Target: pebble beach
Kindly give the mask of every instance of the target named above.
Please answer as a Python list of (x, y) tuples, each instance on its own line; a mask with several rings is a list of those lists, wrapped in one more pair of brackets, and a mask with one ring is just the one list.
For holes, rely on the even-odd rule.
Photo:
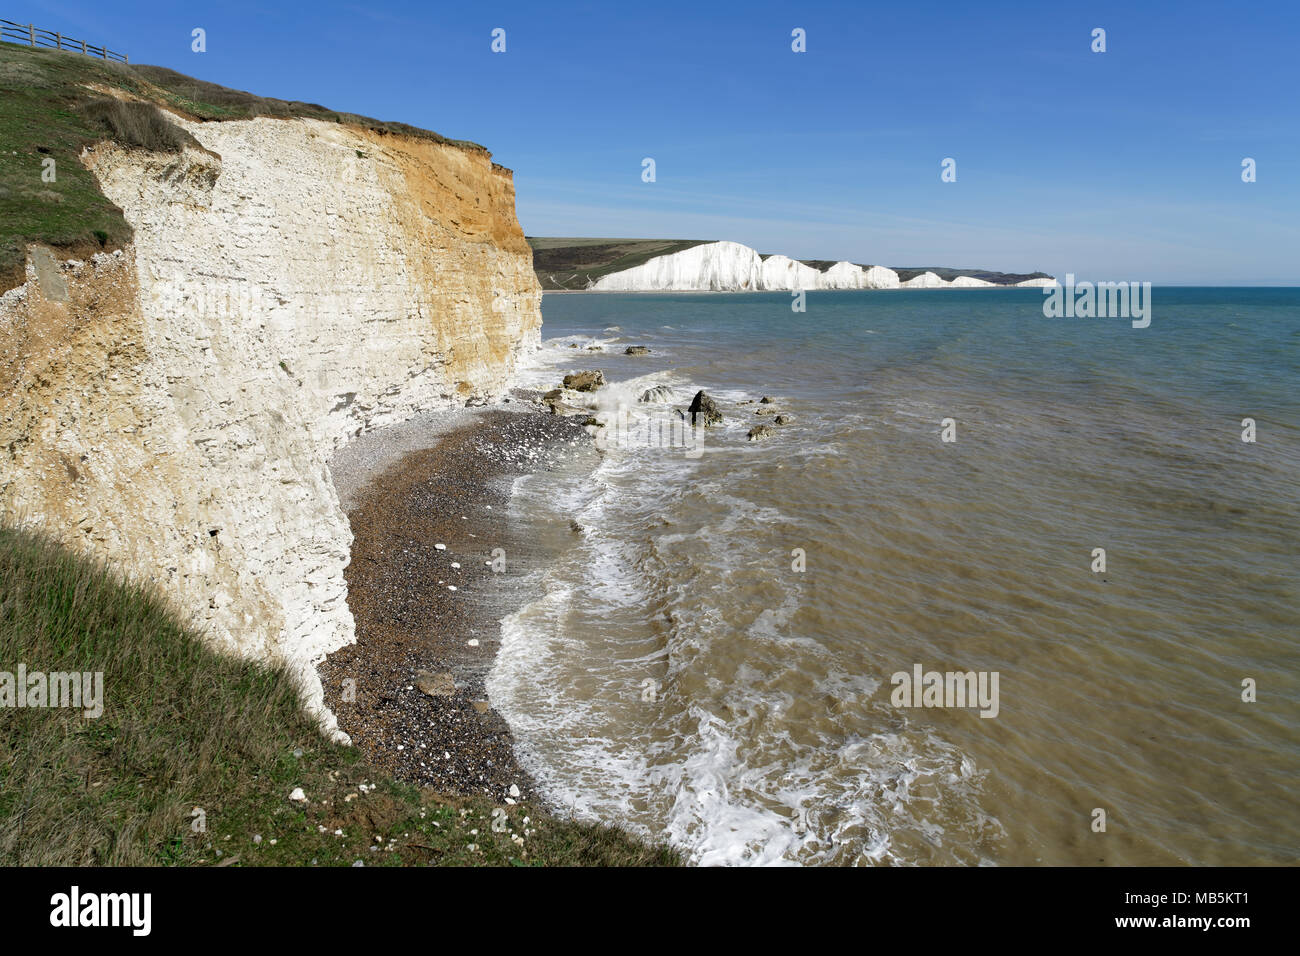
[(523, 395), (506, 404), (427, 416), (362, 436), (337, 454), (330, 467), (355, 539), (346, 576), (357, 641), (328, 657), (319, 667), (328, 706), (336, 713), (341, 727), (372, 763), (411, 783), (452, 794), (486, 794), (507, 802), (533, 797), (533, 786), (515, 760), (511, 731), (486, 698), (483, 681), (498, 651), (500, 618), (510, 611), (507, 578), (528, 543), (513, 540), (507, 514), (511, 483), (519, 476), (590, 448), (591, 439), (578, 420), (550, 414)]

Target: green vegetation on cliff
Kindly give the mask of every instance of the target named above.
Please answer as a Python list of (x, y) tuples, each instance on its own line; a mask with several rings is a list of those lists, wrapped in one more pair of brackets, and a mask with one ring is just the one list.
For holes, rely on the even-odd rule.
[[(620, 830), (562, 819), (532, 805), (499, 806), (487, 799), (454, 797), (421, 790), (368, 768), (356, 749), (328, 743), (303, 711), (298, 691), (286, 671), (217, 654), (177, 619), (157, 595), (36, 534), (0, 525), (0, 865), (354, 865), (358, 859), (366, 865), (674, 865), (681, 861), (671, 849), (647, 846)], [(87, 717), (83, 707), (15, 706), (19, 665), (31, 674), (102, 673), (102, 714)], [(289, 799), (301, 787), (307, 802)], [(43, 700), (54, 703), (52, 682)]]
[[(447, 139), (436, 133), (404, 124), (333, 111), (315, 104), (272, 99), (202, 81), (163, 67), (122, 64), (73, 53), (0, 42), (0, 293), (22, 282), (26, 242), (42, 242), (72, 257), (121, 248), (133, 235), (120, 210), (107, 200), (79, 158), (84, 147), (109, 138), (128, 146), (171, 151), (194, 139), (158, 112), (158, 106), (195, 121), (222, 121), (258, 117), (307, 118), (430, 139), (473, 151), (488, 152), (476, 143)], [(122, 105), (122, 98), (139, 102)]]

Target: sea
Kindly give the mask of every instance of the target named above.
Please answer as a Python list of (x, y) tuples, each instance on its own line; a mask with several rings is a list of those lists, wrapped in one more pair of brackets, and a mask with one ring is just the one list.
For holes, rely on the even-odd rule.
[[(542, 345), (521, 373), (524, 384), (550, 389), (567, 372), (600, 368), (609, 384), (590, 396), (606, 437), (586, 456), (515, 481), (509, 520), (547, 555), (521, 578), (518, 606), (506, 616), (487, 692), (513, 729), (521, 761), (554, 806), (672, 844), (698, 865), (1239, 865), (1296, 863), (1300, 849), (1300, 288), (1153, 288), (1149, 327), (1121, 318), (1046, 318), (1041, 289), (807, 292), (803, 313), (787, 293), (546, 294)], [(682, 414), (701, 388), (717, 401), (724, 421), (706, 429), (682, 427)], [(765, 441), (747, 437), (761, 423), (772, 430)]]

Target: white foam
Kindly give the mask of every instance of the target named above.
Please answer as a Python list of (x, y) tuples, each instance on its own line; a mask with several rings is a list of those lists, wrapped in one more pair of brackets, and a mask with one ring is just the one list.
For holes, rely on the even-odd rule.
[[(519, 759), (551, 801), (586, 819), (617, 823), (653, 840), (665, 837), (702, 865), (783, 865), (819, 862), (912, 863), (911, 851), (896, 838), (901, 831), (929, 845), (960, 844), (970, 857), (999, 826), (977, 812), (982, 774), (967, 757), (929, 731), (898, 725), (897, 712), (878, 706), (879, 680), (843, 670), (843, 661), (799, 629), (808, 579), (771, 570), (789, 560), (783, 543), (798, 536), (780, 505), (745, 497), (745, 471), (773, 461), (774, 448), (760, 454), (735, 436), (755, 422), (726, 405), (755, 397), (741, 388), (708, 388), (724, 407), (724, 425), (707, 431), (704, 464), (658, 449), (610, 446), (589, 478), (567, 483), (541, 472), (516, 481), (511, 508), (572, 516), (584, 529), (570, 549), (530, 582), (541, 594), (502, 622), (502, 645), (487, 683), (488, 694), (514, 731)], [(700, 387), (675, 371), (661, 368), (612, 383), (591, 398), (598, 419), (623, 410), (639, 428), (676, 411), (672, 405), (641, 406), (638, 396), (653, 385), (670, 385), (685, 399)], [(590, 356), (566, 345), (591, 338), (571, 336), (544, 343), (552, 383), (556, 366), (590, 362)], [(812, 421), (794, 433), (802, 460), (844, 453), (836, 442), (821, 442)], [(788, 715), (826, 696), (837, 700), (837, 713), (811, 727)], [(722, 609), (714, 595), (758, 594), (763, 606)], [(642, 701), (642, 681), (653, 677), (662, 694), (653, 704)]]

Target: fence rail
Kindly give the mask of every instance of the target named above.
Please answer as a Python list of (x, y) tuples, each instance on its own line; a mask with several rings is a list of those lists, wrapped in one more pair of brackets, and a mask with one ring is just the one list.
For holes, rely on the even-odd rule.
[(60, 33), (40, 29), (31, 24), (22, 24), (6, 20), (0, 18), (0, 39), (10, 42), (23, 43), (35, 47), (41, 47), (80, 53), (122, 63), (129, 64), (129, 57), (125, 54), (109, 50), (105, 47), (92, 45), (83, 40), (79, 40), (64, 36)]

